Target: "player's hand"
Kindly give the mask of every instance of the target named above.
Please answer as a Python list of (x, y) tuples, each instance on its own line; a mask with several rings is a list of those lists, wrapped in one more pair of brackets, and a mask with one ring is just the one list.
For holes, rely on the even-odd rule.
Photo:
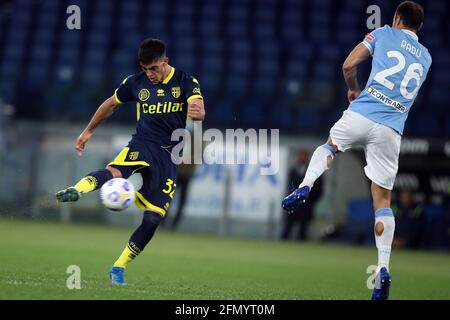
[(81, 156), (84, 150), (86, 144), (90, 138), (92, 134), (92, 133), (84, 131), (83, 131), (77, 139), (76, 141), (75, 148), (77, 152), (78, 155)]
[(199, 100), (193, 100), (188, 106), (188, 111), (187, 113), (188, 117), (195, 121), (196, 120), (203, 120), (203, 119), (205, 115), (204, 109), (201, 101)]
[(349, 89), (347, 93), (348, 100), (350, 103), (354, 101), (357, 97), (358, 98), (361, 92), (360, 90), (351, 90)]

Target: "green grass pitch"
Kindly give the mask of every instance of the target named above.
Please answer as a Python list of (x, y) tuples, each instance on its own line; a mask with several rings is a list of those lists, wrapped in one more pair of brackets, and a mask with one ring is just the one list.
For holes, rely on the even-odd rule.
[[(369, 299), (371, 292), (366, 286), (368, 266), (376, 262), (376, 248), (320, 244), (221, 238), (213, 236), (166, 232), (160, 229), (147, 248), (127, 269), (126, 276), (129, 285), (122, 287), (111, 287), (106, 271), (121, 252), (134, 228), (73, 224), (69, 225), (2, 218), (0, 222), (0, 250), (1, 254), (0, 273), (0, 299), (231, 299)], [(391, 257), (391, 268), (393, 280), (391, 299), (450, 299), (450, 255), (446, 253), (414, 252), (396, 250)], [(69, 290), (66, 286), (68, 265), (78, 265), (81, 269), (81, 289)]]

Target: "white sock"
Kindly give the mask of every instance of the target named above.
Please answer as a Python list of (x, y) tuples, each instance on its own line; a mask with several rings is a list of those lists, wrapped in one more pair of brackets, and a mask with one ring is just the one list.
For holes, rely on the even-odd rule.
[(381, 268), (384, 267), (389, 271), (389, 263), (391, 251), (391, 247), (393, 239), (395, 227), (395, 219), (392, 210), (389, 208), (381, 208), (375, 212), (375, 225), (380, 221), (383, 225), (384, 229), (381, 235), (379, 237), (375, 231), (375, 236), (376, 246), (378, 250), (378, 263), (377, 274)]
[(332, 146), (328, 145), (329, 144), (324, 144), (324, 145), (317, 147), (312, 156), (303, 180), (299, 187), (308, 186), (311, 188), (316, 180), (328, 169), (328, 157), (331, 156), (334, 160), (335, 154)]

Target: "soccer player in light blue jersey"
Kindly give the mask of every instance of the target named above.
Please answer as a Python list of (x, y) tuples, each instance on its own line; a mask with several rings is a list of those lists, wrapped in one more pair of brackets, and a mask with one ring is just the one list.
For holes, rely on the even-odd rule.
[[(289, 212), (306, 201), (315, 181), (327, 170), (338, 152), (343, 152), (357, 145), (363, 145), (367, 164), (364, 168), (366, 176), (372, 181), (371, 190), (375, 215), (375, 238), (378, 251), (378, 265), (375, 286), (372, 296), (373, 300), (388, 300), (391, 281), (389, 270), (389, 262), (395, 226), (394, 216), (391, 209), (391, 193), (397, 173), (401, 139), (406, 119), (421, 86), (425, 80), (432, 60), (428, 51), (419, 41), (417, 34), (423, 24), (424, 12), (422, 6), (410, 1), (405, 1), (397, 7), (391, 27), (387, 25), (368, 34), (362, 42), (355, 47), (344, 62), (343, 73), (348, 89), (348, 98), (350, 105), (341, 118), (330, 130), (330, 135), (326, 143), (316, 149), (311, 159), (304, 179), (296, 189), (282, 201), (282, 207)], [(372, 70), (366, 86), (361, 93), (357, 79), (357, 66), (372, 55)]]

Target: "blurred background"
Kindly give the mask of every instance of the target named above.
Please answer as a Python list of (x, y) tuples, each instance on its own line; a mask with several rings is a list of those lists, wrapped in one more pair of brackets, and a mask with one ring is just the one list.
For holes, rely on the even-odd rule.
[[(104, 167), (127, 142), (134, 129), (136, 115), (134, 105), (124, 105), (95, 134), (82, 158), (76, 156), (73, 147), (75, 140), (102, 101), (111, 95), (125, 77), (138, 71), (137, 48), (145, 37), (155, 37), (166, 41), (170, 64), (193, 75), (199, 80), (206, 103), (207, 117), (203, 128), (280, 129), (280, 172), (272, 177), (258, 175), (259, 166), (245, 165), (228, 166), (218, 165), (180, 168), (180, 179), (177, 192), (163, 228), (183, 231), (215, 233), (223, 235), (275, 239), (315, 240), (373, 245), (373, 212), (371, 206), (369, 183), (363, 172), (364, 156), (360, 149), (341, 154), (317, 184), (310, 205), (289, 216), (280, 209), (280, 201), (288, 192), (290, 182), (300, 183), (310, 155), (327, 137), (328, 131), (347, 107), (346, 88), (341, 69), (345, 57), (370, 31), (366, 25), (368, 5), (376, 4), (381, 8), (381, 25), (390, 24), (398, 1), (212, 0), (97, 0), (93, 1), (35, 0), (1, 0), (0, 8), (0, 215), (41, 219), (133, 225), (139, 223), (141, 216), (134, 207), (121, 214), (104, 211), (96, 193), (85, 197), (74, 205), (56, 205), (53, 192), (71, 185), (91, 170)], [(450, 5), (446, 0), (420, 1), (425, 10), (425, 23), (418, 40), (429, 49), (433, 59), (432, 67), (410, 113), (403, 142), (393, 204), (397, 219), (395, 246), (433, 250), (450, 250), (450, 19)], [(81, 10), (81, 29), (69, 30), (66, 25), (69, 5), (77, 5)], [(370, 60), (357, 71), (362, 88), (370, 71)], [(132, 177), (138, 185), (140, 177)]]

